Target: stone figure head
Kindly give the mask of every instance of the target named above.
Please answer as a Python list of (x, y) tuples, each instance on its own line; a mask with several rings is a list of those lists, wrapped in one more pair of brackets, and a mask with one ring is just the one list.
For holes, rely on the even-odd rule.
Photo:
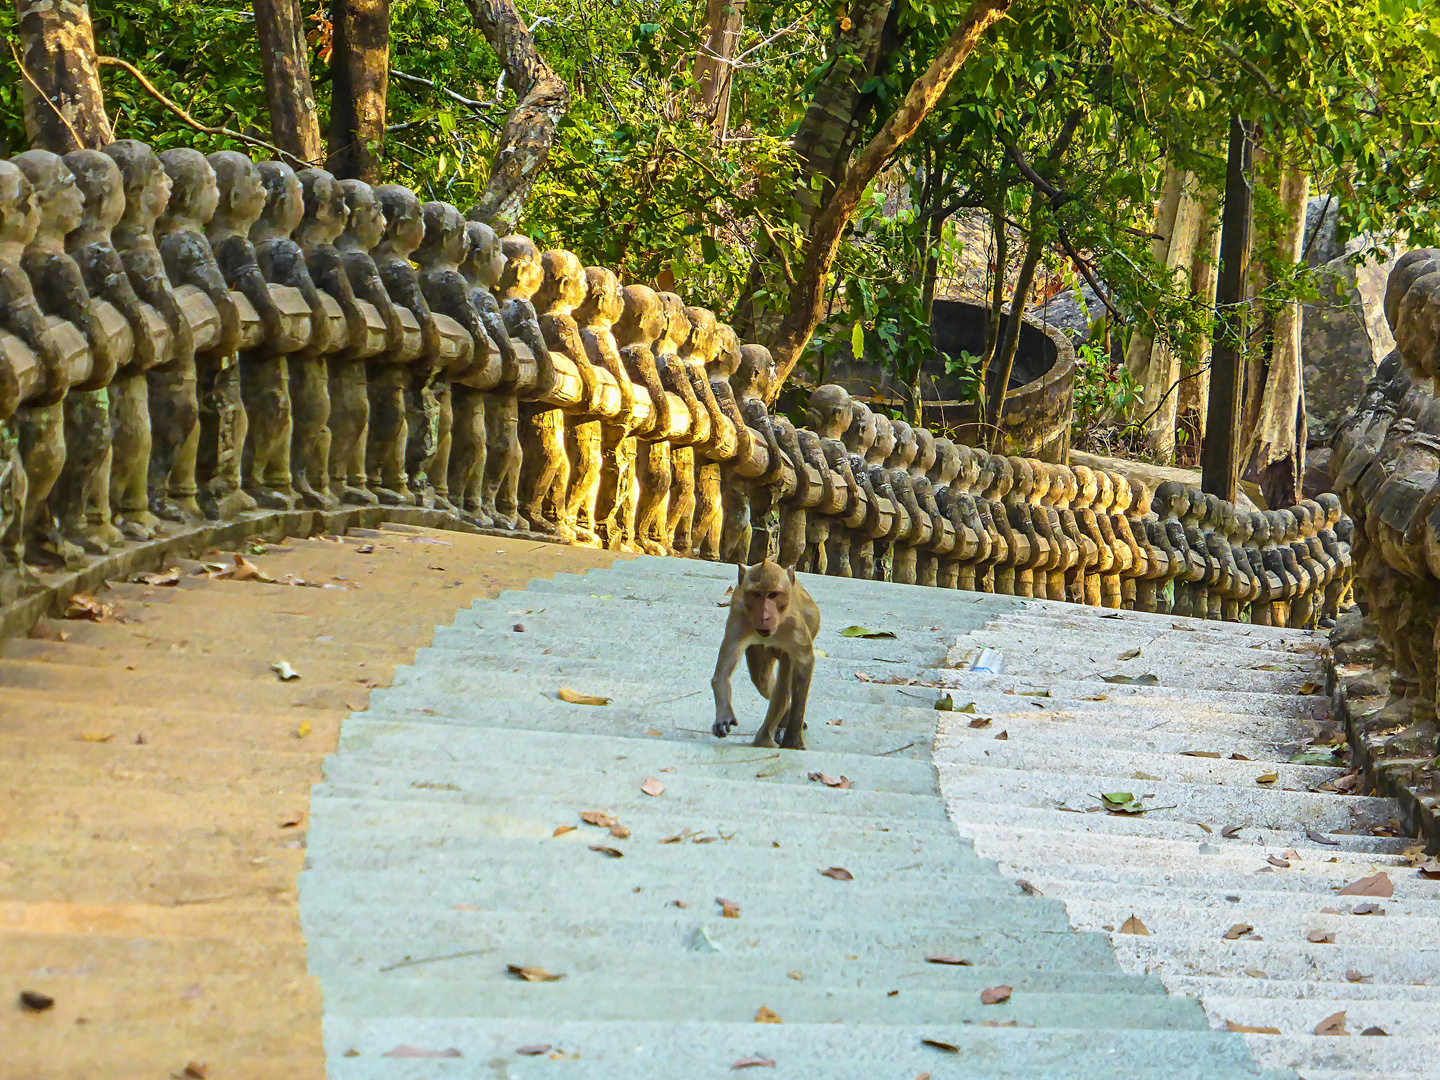
[(423, 240), (425, 227), (419, 199), (409, 187), (396, 184), (385, 184), (375, 187), (374, 192), (386, 221), (385, 233), (381, 244), (391, 255), (401, 258), (406, 258), (419, 247)]
[(106, 236), (120, 221), (126, 210), (125, 186), (120, 169), (113, 158), (98, 150), (84, 149), (64, 155), (64, 163), (69, 169), (83, 198), (82, 225), (86, 231), (98, 232)]
[(934, 461), (929, 474), (932, 481), (937, 487), (953, 487), (960, 481), (959, 490), (964, 490), (962, 475), (964, 464), (960, 450), (950, 438), (938, 438), (933, 440)]
[(39, 211), (30, 182), (16, 165), (6, 160), (0, 160), (0, 242), (24, 247), (33, 239), (39, 224)]
[(296, 238), (302, 245), (315, 244), (334, 244), (344, 230), (348, 215), (343, 188), (330, 172), (318, 168), (307, 168), (296, 174), (302, 192), (303, 210), (301, 222), (296, 231)]
[(607, 267), (593, 266), (584, 269), (585, 293), (583, 302), (576, 308), (574, 315), (581, 326), (609, 329), (619, 320), (624, 310), (624, 301), (617, 275)]
[(1392, 333), (1398, 337), (1401, 303), (1415, 280), (1440, 268), (1440, 250), (1427, 248), (1408, 251), (1397, 258), (1387, 278), (1383, 304), (1385, 315)]
[(255, 166), (265, 199), (259, 218), (250, 229), (251, 240), (290, 237), (306, 217), (306, 201), (303, 186), (293, 169), (280, 161), (264, 161)]
[(1094, 483), (1094, 493), (1090, 503), (1097, 513), (1106, 514), (1113, 512), (1117, 508), (1118, 492), (1109, 473), (1102, 471), (1091, 471), (1091, 477)]
[(776, 365), (768, 348), (757, 344), (745, 344), (740, 349), (740, 362), (732, 379), (732, 385), (737, 396), (742, 398), (753, 397), (763, 398), (768, 392), (776, 374)]
[(895, 436), (895, 446), (892, 452), (891, 459), (886, 462), (888, 466), (907, 471), (918, 453), (918, 445), (913, 427), (903, 420), (895, 419), (890, 422)]
[(684, 312), (690, 328), (685, 347), (681, 354), (689, 361), (706, 365), (712, 357), (716, 348), (716, 329), (718, 324), (715, 315), (707, 309), (689, 305)]
[(76, 183), (75, 178), (60, 156), (45, 150), (30, 150), (11, 159), (30, 183), (39, 215), (39, 225), (33, 243), (48, 238), (61, 239), (79, 226), (85, 202), (84, 196)]
[(468, 242), (467, 254), (461, 263), (461, 270), (468, 280), (492, 291), (499, 285), (504, 272), (505, 260), (500, 239), (489, 225), (478, 221), (466, 221), (465, 232)]
[(1010, 458), (996, 454), (989, 455), (986, 463), (991, 479), (987, 487), (991, 499), (1004, 500), (1014, 491), (1022, 500), (1027, 492), (1017, 490), (1019, 479)]
[(937, 454), (936, 441), (932, 433), (926, 428), (922, 426), (916, 426), (911, 429), (916, 445), (916, 453), (910, 464), (912, 475), (919, 476), (928, 476), (936, 461)]
[(421, 214), (423, 234), (421, 242), (414, 251), (414, 260), (423, 267), (438, 266), (457, 270), (462, 260), (466, 257), (469, 243), (465, 229), (465, 221), (457, 208), (445, 202), (431, 201), (422, 205)]
[(171, 194), (172, 182), (160, 158), (147, 144), (134, 140), (120, 140), (105, 147), (101, 152), (113, 160), (119, 168), (122, 177), (125, 206), (121, 221), (130, 226), (146, 230), (151, 228), (166, 209)]
[(1067, 486), (1071, 508), (1079, 510), (1094, 507), (1100, 491), (1100, 484), (1094, 472), (1083, 466), (1072, 466), (1068, 470), (1071, 480)]
[(622, 312), (614, 327), (614, 332), (618, 342), (622, 347), (636, 345), (648, 347), (663, 329), (664, 313), (658, 297), (652, 289), (641, 285), (627, 285), (622, 290)]
[(346, 212), (346, 223), (341, 235), (348, 244), (361, 251), (368, 252), (377, 247), (386, 234), (387, 220), (373, 188), (364, 182), (354, 179), (340, 181)]
[(218, 189), (217, 207), (209, 223), (211, 232), (231, 230), (245, 236), (264, 211), (267, 195), (258, 169), (247, 155), (235, 151), (221, 151), (208, 155), (207, 160), (214, 172)]
[(878, 435), (878, 427), (876, 415), (861, 401), (851, 398), (850, 403), (851, 420), (844, 433), (842, 439), (850, 453), (869, 459), (871, 449)]
[(807, 400), (806, 411), (806, 423), (824, 438), (841, 438), (852, 421), (851, 400), (847, 391), (837, 384), (823, 384), (811, 392)]
[(1340, 520), (1342, 513), (1342, 505), (1339, 496), (1333, 492), (1324, 492), (1317, 496), (1316, 500), (1324, 515), (1324, 527), (1333, 528)]
[(502, 247), (505, 263), (498, 290), (504, 297), (529, 300), (540, 287), (544, 279), (544, 272), (539, 251), (528, 237), (518, 234), (512, 234), (503, 238)]
[(1440, 263), (1436, 263), (1434, 269), (1416, 278), (1401, 300), (1398, 323), (1395, 333), (1396, 344), (1408, 369), (1419, 376), (1433, 379), (1437, 373), (1437, 349), (1440, 345)]
[(678, 353), (686, 344), (690, 336), (691, 326), (686, 314), (684, 300), (673, 292), (657, 293), (666, 317), (665, 329), (655, 341), (654, 348), (657, 354), (666, 353)]
[(734, 373), (740, 363), (741, 345), (738, 335), (730, 325), (723, 323), (717, 323), (710, 358), (706, 365), (706, 369), (711, 378), (727, 378)]
[(886, 465), (895, 452), (897, 440), (896, 431), (890, 419), (878, 413), (873, 413), (876, 430), (876, 437), (866, 460), (872, 464)]
[(541, 286), (534, 295), (533, 301), (540, 314), (569, 315), (585, 300), (587, 286), (584, 266), (574, 253), (563, 249), (554, 249), (545, 252), (540, 259), (544, 275)]
[(220, 194), (215, 171), (204, 155), (190, 148), (171, 148), (160, 155), (161, 162), (171, 182), (169, 197), (158, 223), (162, 229), (202, 230), (215, 214), (220, 200)]

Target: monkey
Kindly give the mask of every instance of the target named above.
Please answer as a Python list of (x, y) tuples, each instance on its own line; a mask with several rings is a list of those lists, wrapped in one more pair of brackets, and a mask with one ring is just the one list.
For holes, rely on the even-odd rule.
[(782, 747), (804, 751), (804, 716), (815, 662), (813, 642), (820, 628), (820, 614), (816, 604), (796, 578), (794, 570), (767, 559), (752, 567), (740, 566), (712, 683), (717, 713), (712, 734), (723, 739), (737, 723), (731, 704), (731, 678), (743, 651), (755, 689), (770, 702), (765, 720), (752, 742), (755, 747), (776, 748), (776, 732), (783, 728)]

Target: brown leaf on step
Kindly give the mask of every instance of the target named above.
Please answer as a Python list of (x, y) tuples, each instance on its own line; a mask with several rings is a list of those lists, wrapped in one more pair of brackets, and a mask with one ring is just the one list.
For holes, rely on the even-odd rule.
[(922, 1038), (921, 1044), (947, 1053), (959, 1054), (959, 1048), (957, 1045), (939, 1040), (927, 1038)]
[(658, 779), (653, 777), (645, 779), (640, 787), (640, 791), (648, 796), (655, 797), (662, 795), (665, 791), (665, 785)]
[(610, 835), (617, 839), (625, 839), (631, 837), (631, 830), (623, 825), (615, 824), (610, 827)]
[(186, 1080), (206, 1080), (209, 1074), (209, 1069), (208, 1064), (199, 1062), (192, 1061), (187, 1063), (179, 1075)]
[(602, 845), (589, 845), (590, 850), (597, 852), (611, 858), (622, 858), (624, 853), (615, 848)]
[(222, 579), (237, 581), (255, 580), (263, 583), (274, 583), (275, 579), (262, 571), (238, 552), (233, 555), (234, 565), (221, 572), (218, 577)]
[(1137, 916), (1132, 914), (1120, 927), (1118, 932), (1124, 934), (1144, 936), (1150, 936), (1149, 930)]
[(1227, 826), (1222, 828), (1221, 833), (1222, 837), (1229, 838), (1237, 838), (1243, 826)]
[(32, 1012), (44, 1012), (54, 1007), (55, 998), (37, 991), (25, 990), (20, 993), (18, 1003), (23, 1011)]
[(726, 918), (737, 919), (740, 917), (740, 910), (739, 906), (736, 902), (718, 897), (717, 896), (716, 901), (722, 908), (722, 917)]
[(1190, 750), (1181, 752), (1182, 756), (1188, 756), (1200, 758), (1211, 758), (1218, 759), (1223, 756), (1218, 752), (1208, 751), (1201, 751)]
[(355, 549), (357, 554), (369, 554), (374, 552), (375, 548), (373, 544), (366, 543), (359, 546)]
[(519, 979), (529, 982), (549, 982), (558, 981), (566, 977), (564, 974), (553, 974), (540, 967), (507, 964), (507, 973)]
[(1432, 856), (1417, 865), (1417, 874), (1422, 878), (1434, 880), (1440, 879), (1440, 859)]
[(973, 966), (973, 962), (967, 959), (952, 956), (943, 954), (932, 954), (925, 958), (926, 962), (933, 964), (955, 966)]
[(1141, 648), (1137, 647), (1117, 655), (1117, 659), (1121, 661), (1127, 661), (1141, 656)]
[(1356, 969), (1348, 969), (1345, 973), (1346, 980), (1352, 983), (1361, 983), (1372, 977), (1362, 973)]
[(296, 828), (304, 822), (304, 813), (298, 811), (288, 815), (280, 821), (279, 827), (283, 829), (288, 828)]
[(838, 881), (849, 881), (853, 880), (853, 875), (846, 869), (842, 867), (833, 866), (819, 871), (820, 874)]
[(684, 909), (688, 908), (688, 904), (681, 900), (673, 900), (667, 903), (667, 906), (673, 906), (680, 909)]
[(597, 706), (602, 706), (610, 704), (611, 698), (580, 693), (567, 686), (561, 686), (558, 691), (558, 697), (563, 701), (573, 704)]
[(1345, 1027), (1346, 1011), (1340, 1011), (1329, 1016), (1316, 1025), (1314, 1034), (1320, 1036), (1346, 1036), (1350, 1034)]
[(426, 1058), (461, 1058), (463, 1054), (456, 1048), (452, 1047), (441, 1050), (433, 1050), (425, 1049), (409, 1044), (402, 1044), (385, 1053), (381, 1056), (389, 1058), (409, 1059)]
[(1013, 988), (1007, 985), (999, 985), (981, 991), (980, 998), (982, 1004), (988, 1005), (1005, 1003), (1009, 1000), (1013, 992)]
[(548, 1053), (553, 1049), (552, 1044), (532, 1044), (519, 1047), (515, 1050), (516, 1054), (522, 1056), (537, 1056)]
[(557, 837), (576, 830), (577, 827), (569, 825), (562, 825), (556, 827), (552, 833), (552, 837)]
[(828, 726), (843, 726), (843, 719), (838, 718), (826, 721)]
[(1356, 915), (1385, 915), (1386, 909), (1373, 902), (1364, 902), (1356, 906), (1351, 912)]
[(107, 743), (115, 738), (114, 733), (85, 732), (77, 736), (77, 740), (92, 743)]
[(1253, 968), (1244, 969), (1246, 974), (1254, 978), (1266, 978), (1267, 976), (1265, 971)]
[(593, 810), (579, 812), (579, 817), (587, 824), (608, 829), (618, 823), (617, 819), (605, 812)]
[(1222, 940), (1238, 940), (1253, 931), (1254, 927), (1249, 924), (1244, 924), (1238, 923), (1232, 925), (1222, 936)]
[(101, 603), (88, 593), (75, 593), (68, 599), (64, 612), (64, 618), (99, 622), (110, 618), (114, 613), (111, 605)]
[(1316, 831), (1306, 828), (1305, 833), (1306, 837), (1315, 843), (1328, 846), (1339, 846), (1341, 842)]
[(776, 1062), (772, 1059), (753, 1055), (740, 1058), (730, 1067), (732, 1071), (737, 1070), (756, 1067), (763, 1067), (776, 1068)]
[(1291, 864), (1286, 860), (1273, 855), (1267, 855), (1267, 861), (1270, 865), (1281, 868), (1290, 868)]
[(521, 633), (525, 632), (525, 627), (523, 623), (516, 623), (512, 625), (512, 632)]
[(1373, 1026), (1365, 1028), (1361, 1033), (1362, 1036), (1388, 1036), (1388, 1032), (1378, 1026)]
[(787, 973), (787, 978), (797, 981), (803, 981), (804, 975), (802, 971), (797, 970), (793, 970)]
[(727, 587), (727, 589), (721, 601), (717, 602), (716, 606), (721, 607), (730, 607), (731, 599), (734, 593), (734, 586)]
[(1246, 761), (1250, 761), (1254, 759), (1240, 753), (1233, 753), (1229, 756), (1231, 760)]
[(1308, 942), (1316, 944), (1335, 943), (1335, 936), (1333, 932), (1318, 930), (1310, 930), (1306, 936)]
[(1226, 1021), (1226, 1030), (1230, 1032), (1265, 1034), (1273, 1034), (1277, 1035), (1281, 1034), (1280, 1029), (1272, 1027), (1251, 1026), (1239, 1024), (1231, 1021)]
[(1036, 896), (1043, 895), (1039, 889), (1026, 879), (1017, 879), (1015, 882), (1016, 886), (1021, 890), (1023, 894), (1030, 896)]
[(868, 673), (858, 671), (854, 673), (857, 680), (863, 682), (870, 682), (874, 681), (874, 676)]
[(1278, 774), (1273, 771), (1269, 771), (1262, 774), (1256, 778), (1255, 783), (1263, 785), (1267, 785), (1275, 783), (1278, 779)]
[(989, 1020), (982, 1021), (980, 1026), (994, 1028), (1018, 1027), (1018, 1021), (1014, 1019), (1005, 1021)]
[(1000, 741), (1008, 741), (1008, 730), (1003, 730), (994, 736), (994, 739)]
[(836, 777), (826, 773), (817, 771), (808, 773), (808, 780), (819, 782), (828, 787), (847, 790), (852, 788), (852, 782), (845, 776)]
[(178, 584), (181, 577), (181, 571), (179, 567), (171, 567), (160, 572), (142, 573), (135, 575), (135, 580), (140, 583), (158, 587), (172, 587)]
[(1379, 872), (1373, 875), (1360, 879), (1347, 885), (1338, 891), (1338, 895), (1371, 896), (1381, 898), (1389, 898), (1393, 896), (1393, 885), (1386, 872)]
[(981, 729), (988, 728), (992, 723), (992, 719), (981, 717), (968, 722), (968, 727), (974, 729)]
[(762, 1005), (757, 1011), (754, 1018), (754, 1023), (779, 1024), (782, 1022), (781, 1017), (767, 1006)]
[(1203, 830), (1207, 834), (1213, 834), (1213, 829), (1207, 825), (1200, 823), (1196, 823), (1199, 828)]

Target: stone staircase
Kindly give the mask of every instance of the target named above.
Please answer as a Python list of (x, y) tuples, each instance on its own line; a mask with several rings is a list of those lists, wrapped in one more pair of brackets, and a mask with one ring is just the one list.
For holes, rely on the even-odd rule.
[[(1307, 1078), (1430, 1076), (1432, 982), (1437, 886), (1400, 865), (1406, 841), (1378, 835), (1394, 812), (1390, 802), (1316, 790), (1347, 770), (1287, 763), (1326, 715), (1319, 639), (1308, 634), (854, 580), (805, 577), (825, 616), (804, 756), (713, 739), (709, 679), (733, 567), (645, 558), (475, 602), (347, 720), (314, 797), (300, 897), (310, 965), (324, 988), (327, 1073), (338, 1080), (457, 1076), (611, 1078), (723, 1077), (757, 1067), (795, 1078), (935, 1077), (1217, 1080), (1294, 1069)], [(1387, 864), (1396, 890), (1384, 916), (1329, 915), (1369, 898), (1336, 897), (1331, 890)], [(1377, 1024), (1391, 1037), (1342, 1039), (1309, 1033), (1342, 1008), (1352, 1034)], [(753, 733), (763, 702), (736, 677), (737, 714)], [(1105, 813), (1098, 795), (1126, 791), (1141, 798), (1144, 814)], [(978, 648), (1000, 649), (1010, 675), (965, 670)], [(852, 623), (897, 635), (892, 639), (843, 638), (836, 631)], [(599, 706), (560, 701), (561, 687), (610, 700)], [(1279, 1029), (1278, 1036), (1224, 1031), (1224, 1023)], [(1306, 933), (1334, 926), (1336, 943), (1309, 943)], [(1221, 940), (1239, 922), (1261, 939)], [(987, 1005), (981, 992), (1004, 986), (1009, 999)], [(1132, 913), (1149, 934), (1118, 932)]]

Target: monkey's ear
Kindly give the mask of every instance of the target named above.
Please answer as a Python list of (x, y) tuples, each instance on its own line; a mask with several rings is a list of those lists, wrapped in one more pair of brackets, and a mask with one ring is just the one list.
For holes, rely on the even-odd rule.
[(796, 573), (794, 567), (792, 566), (787, 568), (788, 577), (791, 584), (795, 584), (796, 580)]
[(737, 590), (743, 586), (747, 568), (743, 563), (737, 563)]

